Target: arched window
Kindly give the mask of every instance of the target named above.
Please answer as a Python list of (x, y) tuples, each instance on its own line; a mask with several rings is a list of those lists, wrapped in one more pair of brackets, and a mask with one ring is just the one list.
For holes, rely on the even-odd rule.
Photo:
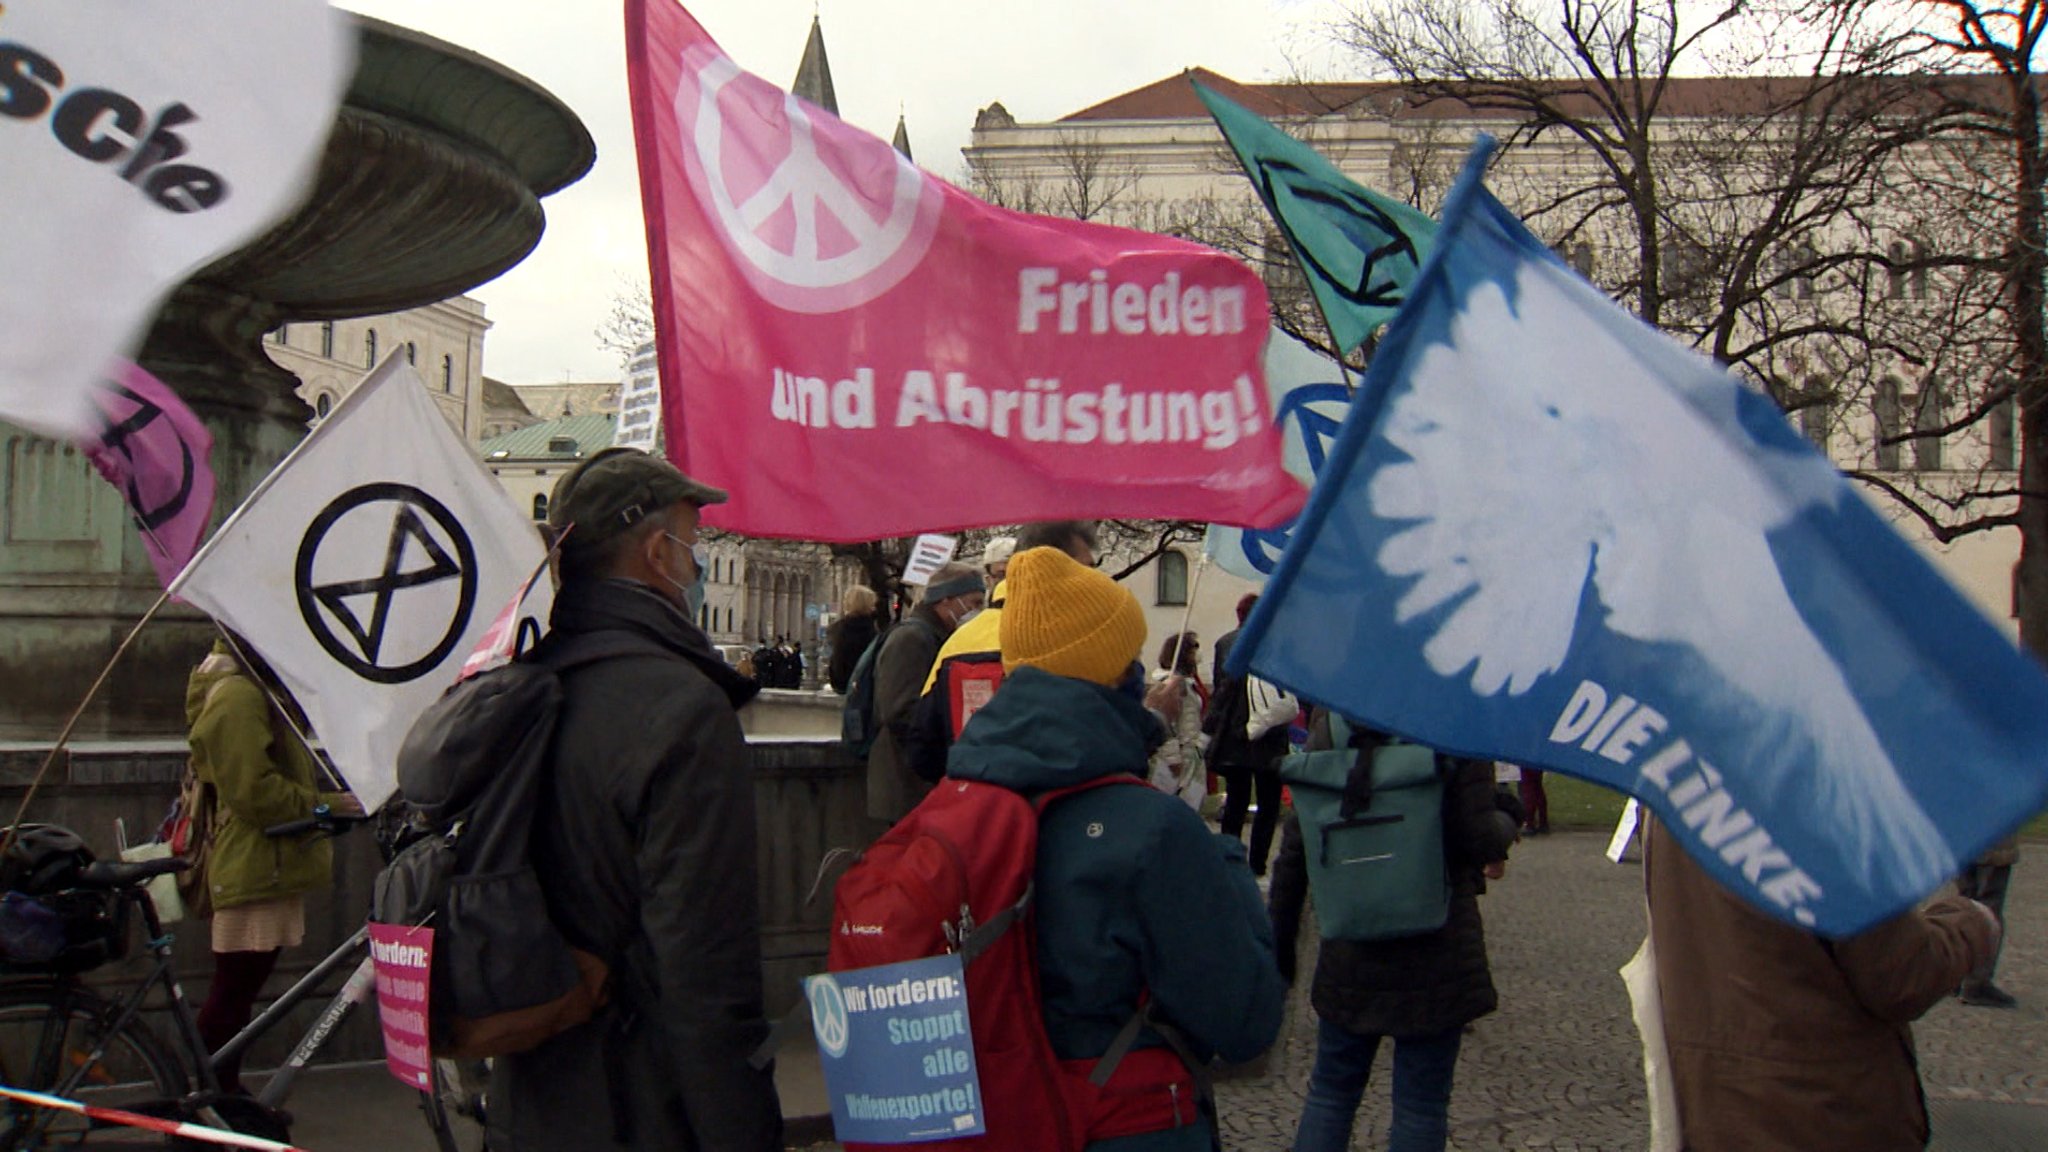
[(1988, 413), (1989, 429), (1990, 467), (1996, 470), (2010, 471), (2018, 469), (2017, 407), (2014, 397), (2008, 396)]
[(547, 519), (549, 502), (548, 496), (544, 493), (535, 495), (532, 500), (532, 518), (537, 522), (543, 522)]
[(417, 347), (415, 342), (407, 342), (405, 347), (408, 364), (416, 366), (417, 362)]
[(1188, 603), (1188, 564), (1186, 556), (1181, 552), (1168, 550), (1159, 556), (1157, 568), (1157, 604), (1163, 606), (1179, 606)]
[(1939, 432), (1944, 423), (1941, 389), (1937, 381), (1927, 380), (1913, 404), (1913, 428), (1918, 437), (1912, 441), (1914, 468), (1919, 471), (1937, 471), (1943, 469), (1943, 442)]
[(366, 333), (366, 341), (365, 364), (366, 368), (374, 369), (377, 363), (378, 345), (378, 339), (376, 331), (372, 329)]
[(1830, 402), (1825, 393), (1825, 387), (1818, 379), (1808, 382), (1808, 401), (1798, 411), (1798, 421), (1802, 433), (1816, 449), (1826, 454), (1828, 450), (1831, 418), (1832, 414)]
[(1887, 378), (1879, 382), (1873, 401), (1873, 414), (1875, 419), (1877, 443), (1875, 451), (1877, 469), (1893, 471), (1900, 467), (1901, 456), (1898, 438), (1903, 434), (1903, 407), (1900, 383), (1896, 379)]
[(334, 355), (334, 346), (335, 326), (332, 321), (322, 322), (320, 341), (320, 355), (324, 358), (332, 359)]
[(330, 394), (322, 393), (317, 397), (315, 406), (317, 417), (324, 419), (329, 415), (333, 406), (333, 400)]

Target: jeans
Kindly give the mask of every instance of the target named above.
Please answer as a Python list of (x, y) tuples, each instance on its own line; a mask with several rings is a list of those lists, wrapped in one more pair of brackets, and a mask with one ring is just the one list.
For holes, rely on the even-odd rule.
[[(1447, 1114), (1455, 1067), (1463, 1029), (1457, 1026), (1432, 1036), (1399, 1038), (1394, 1041), (1392, 1097), (1393, 1110), (1387, 1152), (1444, 1152), (1447, 1140)], [(1317, 1052), (1293, 1152), (1343, 1152), (1350, 1147), (1352, 1127), (1382, 1036), (1354, 1033), (1327, 1019), (1318, 1025)]]

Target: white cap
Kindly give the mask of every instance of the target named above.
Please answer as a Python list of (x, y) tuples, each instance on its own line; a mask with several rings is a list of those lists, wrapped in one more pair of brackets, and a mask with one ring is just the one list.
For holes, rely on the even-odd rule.
[(984, 571), (1008, 561), (1014, 552), (1016, 544), (1015, 537), (999, 536), (988, 541), (982, 554), (980, 565)]

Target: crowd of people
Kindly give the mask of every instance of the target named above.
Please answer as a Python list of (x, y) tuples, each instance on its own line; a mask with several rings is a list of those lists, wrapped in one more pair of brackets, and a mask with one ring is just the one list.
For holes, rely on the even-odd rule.
[[(1315, 837), (1283, 800), (1281, 770), (1292, 749), (1352, 748), (1365, 774), (1389, 739), (1226, 667), (1237, 630), (1215, 641), (1204, 681), (1197, 635), (1168, 635), (1146, 668), (1147, 623), (1134, 596), (1099, 570), (1092, 523), (1037, 522), (935, 572), (902, 620), (887, 620), (872, 589), (850, 589), (830, 634), (829, 685), (847, 692), (870, 651), (877, 734), (866, 761), (866, 814), (875, 837), (913, 811), (940, 780), (982, 781), (1029, 795), (1124, 775), (1153, 786), (1092, 789), (1045, 810), (1032, 896), (1045, 1028), (1060, 1061), (1095, 1062), (1139, 1019), (1135, 1047), (1171, 1049), (1174, 1075), (1203, 1086), (1208, 1062), (1252, 1060), (1276, 1040), (1297, 959)], [(555, 526), (575, 524), (559, 555), (551, 630), (533, 658), (573, 666), (577, 650), (627, 633), (644, 652), (566, 670), (547, 810), (531, 849), (550, 915), (573, 944), (614, 960), (609, 1005), (594, 1018), (497, 1064), (491, 1102), (494, 1149), (781, 1149), (782, 1112), (767, 1062), (754, 790), (737, 713), (774, 675), (757, 652), (751, 678), (725, 662), (689, 613), (700, 510), (727, 497), (653, 456), (613, 450), (565, 476), (548, 507)], [(1994, 909), (2012, 858), (1986, 858), (1968, 879), (1977, 885), (1848, 940), (1830, 941), (1763, 915), (1713, 883), (1653, 820), (1646, 835), (1645, 874), (1679, 1120), (1688, 1150), (1911, 1149), (1929, 1139), (1908, 1024), (1959, 988), (1972, 1003), (2010, 1002), (1991, 982), (2001, 931)], [(1540, 772), (1439, 756), (1441, 851), (1450, 893), (1440, 927), (1392, 939), (1321, 938), (1309, 979), (1318, 1046), (1294, 1146), (1300, 1152), (1345, 1149), (1379, 1048), (1391, 1046), (1393, 1152), (1443, 1150), (1460, 1046), (1468, 1026), (1497, 1007), (1479, 901), (1521, 834), (1550, 828)], [(303, 894), (329, 882), (330, 859), (318, 840), (258, 868), (247, 830), (348, 800), (318, 791), (312, 765), (272, 700), (289, 699), (256, 659), (221, 648), (193, 674), (188, 701), (194, 763), (220, 790), (213, 981), (199, 1027), (212, 1044), (239, 1029), (279, 952), (303, 936)], [(1110, 1108), (1093, 1121), (1088, 1148), (1116, 1152), (1220, 1147), (1212, 1095), (1165, 1119)], [(1223, 784), (1219, 835), (1206, 820), (1212, 776)], [(1235, 608), (1241, 628), (1257, 601), (1249, 594)]]

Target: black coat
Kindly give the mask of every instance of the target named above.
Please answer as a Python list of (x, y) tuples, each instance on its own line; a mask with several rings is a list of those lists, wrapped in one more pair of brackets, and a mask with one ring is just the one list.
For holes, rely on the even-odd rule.
[[(1490, 977), (1477, 898), (1484, 888), (1483, 865), (1506, 859), (1515, 829), (1496, 809), (1491, 765), (1454, 759), (1444, 798), (1445, 846), (1454, 892), (1446, 924), (1435, 932), (1391, 941), (1321, 941), (1310, 999), (1317, 1014), (1355, 1033), (1423, 1037), (1458, 1027), (1493, 1011), (1499, 1001)], [(1273, 863), (1269, 906), (1282, 971), (1293, 980), (1299, 924), (1309, 887), (1304, 842), (1298, 818), (1290, 812), (1284, 827), (1280, 852)]]
[(856, 664), (878, 634), (877, 616), (873, 612), (859, 615), (842, 617), (828, 628), (828, 641), (831, 651), (828, 667), (828, 682), (833, 691), (845, 695)]
[[(615, 963), (613, 1005), (590, 1022), (555, 1036), (532, 1051), (498, 1060), (493, 1080), (491, 1145), (507, 1152), (570, 1152), (621, 1147), (613, 1141), (616, 1095), (631, 1125), (631, 1148), (765, 1152), (782, 1148), (780, 1108), (771, 1072), (749, 1068), (747, 1057), (767, 1035), (763, 1000), (753, 779), (735, 710), (758, 689), (720, 659), (701, 630), (663, 597), (638, 583), (608, 581), (560, 591), (541, 656), (563, 655), (622, 631), (652, 642), (662, 652), (590, 663), (565, 674), (551, 785), (535, 828), (532, 856), (552, 917), (571, 942)], [(618, 1040), (617, 1061), (605, 1060), (610, 1040)]]

